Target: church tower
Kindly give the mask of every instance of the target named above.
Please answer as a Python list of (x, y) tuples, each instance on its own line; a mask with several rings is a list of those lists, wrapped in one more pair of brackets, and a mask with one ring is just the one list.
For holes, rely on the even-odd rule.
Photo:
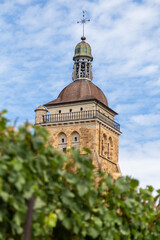
[(80, 149), (81, 154), (85, 154), (83, 147), (88, 148), (93, 152), (92, 160), (95, 167), (113, 175), (117, 176), (121, 174), (118, 162), (119, 145), (120, 125), (113, 120), (117, 113), (109, 107), (107, 99), (103, 92), (92, 82), (93, 77), (92, 74), (92, 63), (93, 59), (90, 45), (85, 40), (87, 39), (83, 36), (81, 42), (76, 45), (73, 59), (74, 62), (72, 78), (73, 82), (71, 83), (62, 90), (56, 99), (38, 107), (35, 111), (36, 112), (35, 125), (40, 125), (46, 128), (50, 133), (50, 143), (57, 149), (59, 149), (64, 152), (73, 146), (77, 149)]

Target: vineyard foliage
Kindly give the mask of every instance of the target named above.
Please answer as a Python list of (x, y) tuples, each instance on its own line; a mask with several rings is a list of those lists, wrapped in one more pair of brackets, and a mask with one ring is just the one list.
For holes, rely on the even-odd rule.
[(8, 125), (8, 121), (5, 117), (5, 110), (0, 115), (0, 239), (5, 240), (19, 240), (23, 239), (28, 203), (29, 199), (34, 196), (35, 200), (32, 227), (32, 240), (37, 240), (41, 239), (50, 240), (90, 240), (94, 239), (99, 240), (156, 240), (160, 239), (160, 189), (153, 194), (154, 189), (150, 186), (143, 189), (138, 186), (138, 181), (129, 177), (122, 177), (113, 182), (111, 175), (106, 176), (102, 171), (96, 172), (91, 161), (91, 152), (86, 148), (86, 155), (81, 155), (80, 152), (72, 149), (66, 155), (56, 150), (48, 144), (49, 135), (45, 128), (31, 125), (27, 123), (17, 129)]

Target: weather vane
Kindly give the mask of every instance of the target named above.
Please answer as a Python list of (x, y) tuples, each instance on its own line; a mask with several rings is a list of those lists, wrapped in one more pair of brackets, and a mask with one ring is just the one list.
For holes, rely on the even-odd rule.
[(82, 36), (83, 40), (85, 40), (84, 31), (84, 24), (90, 21), (90, 19), (86, 19), (85, 16), (86, 10), (82, 10), (83, 16), (83, 18), (79, 21), (76, 22), (79, 23), (83, 24), (83, 38)]

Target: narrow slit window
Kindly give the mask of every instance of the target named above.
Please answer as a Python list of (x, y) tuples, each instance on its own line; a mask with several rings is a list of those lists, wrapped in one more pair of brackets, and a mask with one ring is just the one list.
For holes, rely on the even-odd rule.
[(59, 110), (59, 115), (61, 112), (61, 110)]

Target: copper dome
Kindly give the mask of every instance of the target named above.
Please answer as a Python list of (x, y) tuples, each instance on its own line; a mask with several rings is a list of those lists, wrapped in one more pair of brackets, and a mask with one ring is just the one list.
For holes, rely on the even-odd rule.
[(79, 80), (71, 83), (62, 90), (57, 99), (52, 101), (45, 104), (45, 106), (60, 103), (66, 103), (71, 102), (84, 100), (88, 100), (95, 99), (107, 106), (108, 106), (108, 103), (106, 98), (104, 94), (101, 90), (100, 88), (99, 88), (91, 82), (86, 80)]
[(87, 57), (91, 58), (92, 61), (93, 59), (91, 52), (91, 48), (90, 45), (83, 40), (81, 42), (76, 45), (75, 50), (75, 54), (73, 58), (74, 61), (76, 57)]

